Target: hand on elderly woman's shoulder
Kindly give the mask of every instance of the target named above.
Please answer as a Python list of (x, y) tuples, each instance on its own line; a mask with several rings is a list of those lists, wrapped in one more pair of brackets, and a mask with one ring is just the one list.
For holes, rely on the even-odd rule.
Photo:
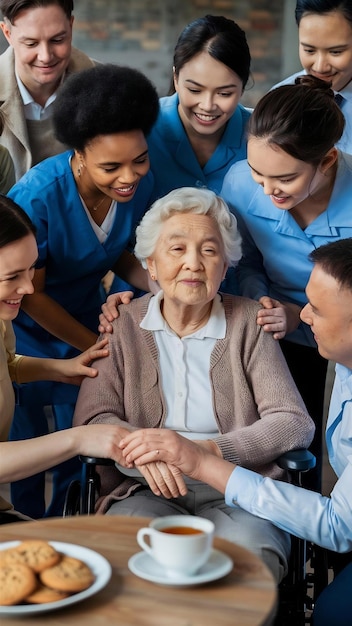
[(117, 308), (119, 304), (129, 304), (132, 299), (133, 299), (134, 295), (132, 291), (125, 291), (123, 292), (119, 292), (109, 295), (106, 301), (101, 308), (102, 312), (99, 316), (99, 322), (98, 331), (103, 334), (104, 333), (112, 333), (113, 331), (112, 322), (119, 317), (118, 308)]

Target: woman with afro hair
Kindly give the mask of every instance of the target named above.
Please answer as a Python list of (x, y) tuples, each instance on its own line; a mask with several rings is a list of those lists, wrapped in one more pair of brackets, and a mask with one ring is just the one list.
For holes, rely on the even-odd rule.
[[(71, 150), (45, 160), (28, 171), (9, 192), (9, 196), (26, 211), (37, 229), (38, 259), (33, 280), (35, 292), (30, 299), (25, 296), (15, 326), (18, 350), (21, 354), (57, 358), (71, 357), (88, 348), (97, 338), (98, 316), (105, 297), (102, 287), (102, 279), (110, 269), (137, 288), (148, 290), (146, 273), (128, 249), (137, 225), (150, 203), (153, 181), (149, 168), (148, 148), (146, 138), (157, 118), (159, 107), (157, 92), (148, 79), (136, 69), (107, 64), (87, 69), (67, 79), (58, 92), (53, 119), (57, 138)], [(48, 433), (48, 424), (43, 406), (51, 405), (56, 430), (70, 427), (77, 393), (73, 385), (58, 383), (32, 383), (18, 389), (16, 410), (10, 437), (14, 441)], [(58, 467), (53, 476), (53, 500), (45, 513), (45, 474), (12, 484), (12, 502), (17, 509), (34, 518), (50, 515), (61, 515), (66, 488), (80, 467), (77, 459)]]

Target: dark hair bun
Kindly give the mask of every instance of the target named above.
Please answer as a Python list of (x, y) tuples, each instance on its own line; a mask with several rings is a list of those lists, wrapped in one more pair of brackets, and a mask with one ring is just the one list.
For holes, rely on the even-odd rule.
[(332, 83), (318, 78), (311, 75), (303, 75), (299, 76), (295, 79), (295, 84), (304, 86), (313, 90), (318, 90), (325, 93), (334, 99), (334, 93), (331, 87)]

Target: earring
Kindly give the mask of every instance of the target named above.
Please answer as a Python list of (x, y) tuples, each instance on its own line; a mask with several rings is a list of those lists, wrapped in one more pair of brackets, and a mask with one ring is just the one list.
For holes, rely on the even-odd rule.
[(83, 165), (81, 161), (79, 165), (78, 164), (77, 173), (78, 177), (80, 178), (81, 176)]
[(155, 281), (156, 280), (156, 276), (153, 274), (150, 275), (152, 280)]

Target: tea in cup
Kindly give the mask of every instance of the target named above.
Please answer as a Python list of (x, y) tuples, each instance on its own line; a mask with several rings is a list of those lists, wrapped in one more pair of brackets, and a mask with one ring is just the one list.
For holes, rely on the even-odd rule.
[[(189, 577), (195, 575), (200, 568), (206, 563), (209, 558), (212, 547), (214, 532), (214, 523), (202, 517), (179, 515), (154, 518), (148, 526), (140, 529), (137, 534), (137, 540), (140, 546), (157, 562), (163, 567), (167, 576), (171, 578)], [(149, 537), (148, 543), (144, 537)]]

